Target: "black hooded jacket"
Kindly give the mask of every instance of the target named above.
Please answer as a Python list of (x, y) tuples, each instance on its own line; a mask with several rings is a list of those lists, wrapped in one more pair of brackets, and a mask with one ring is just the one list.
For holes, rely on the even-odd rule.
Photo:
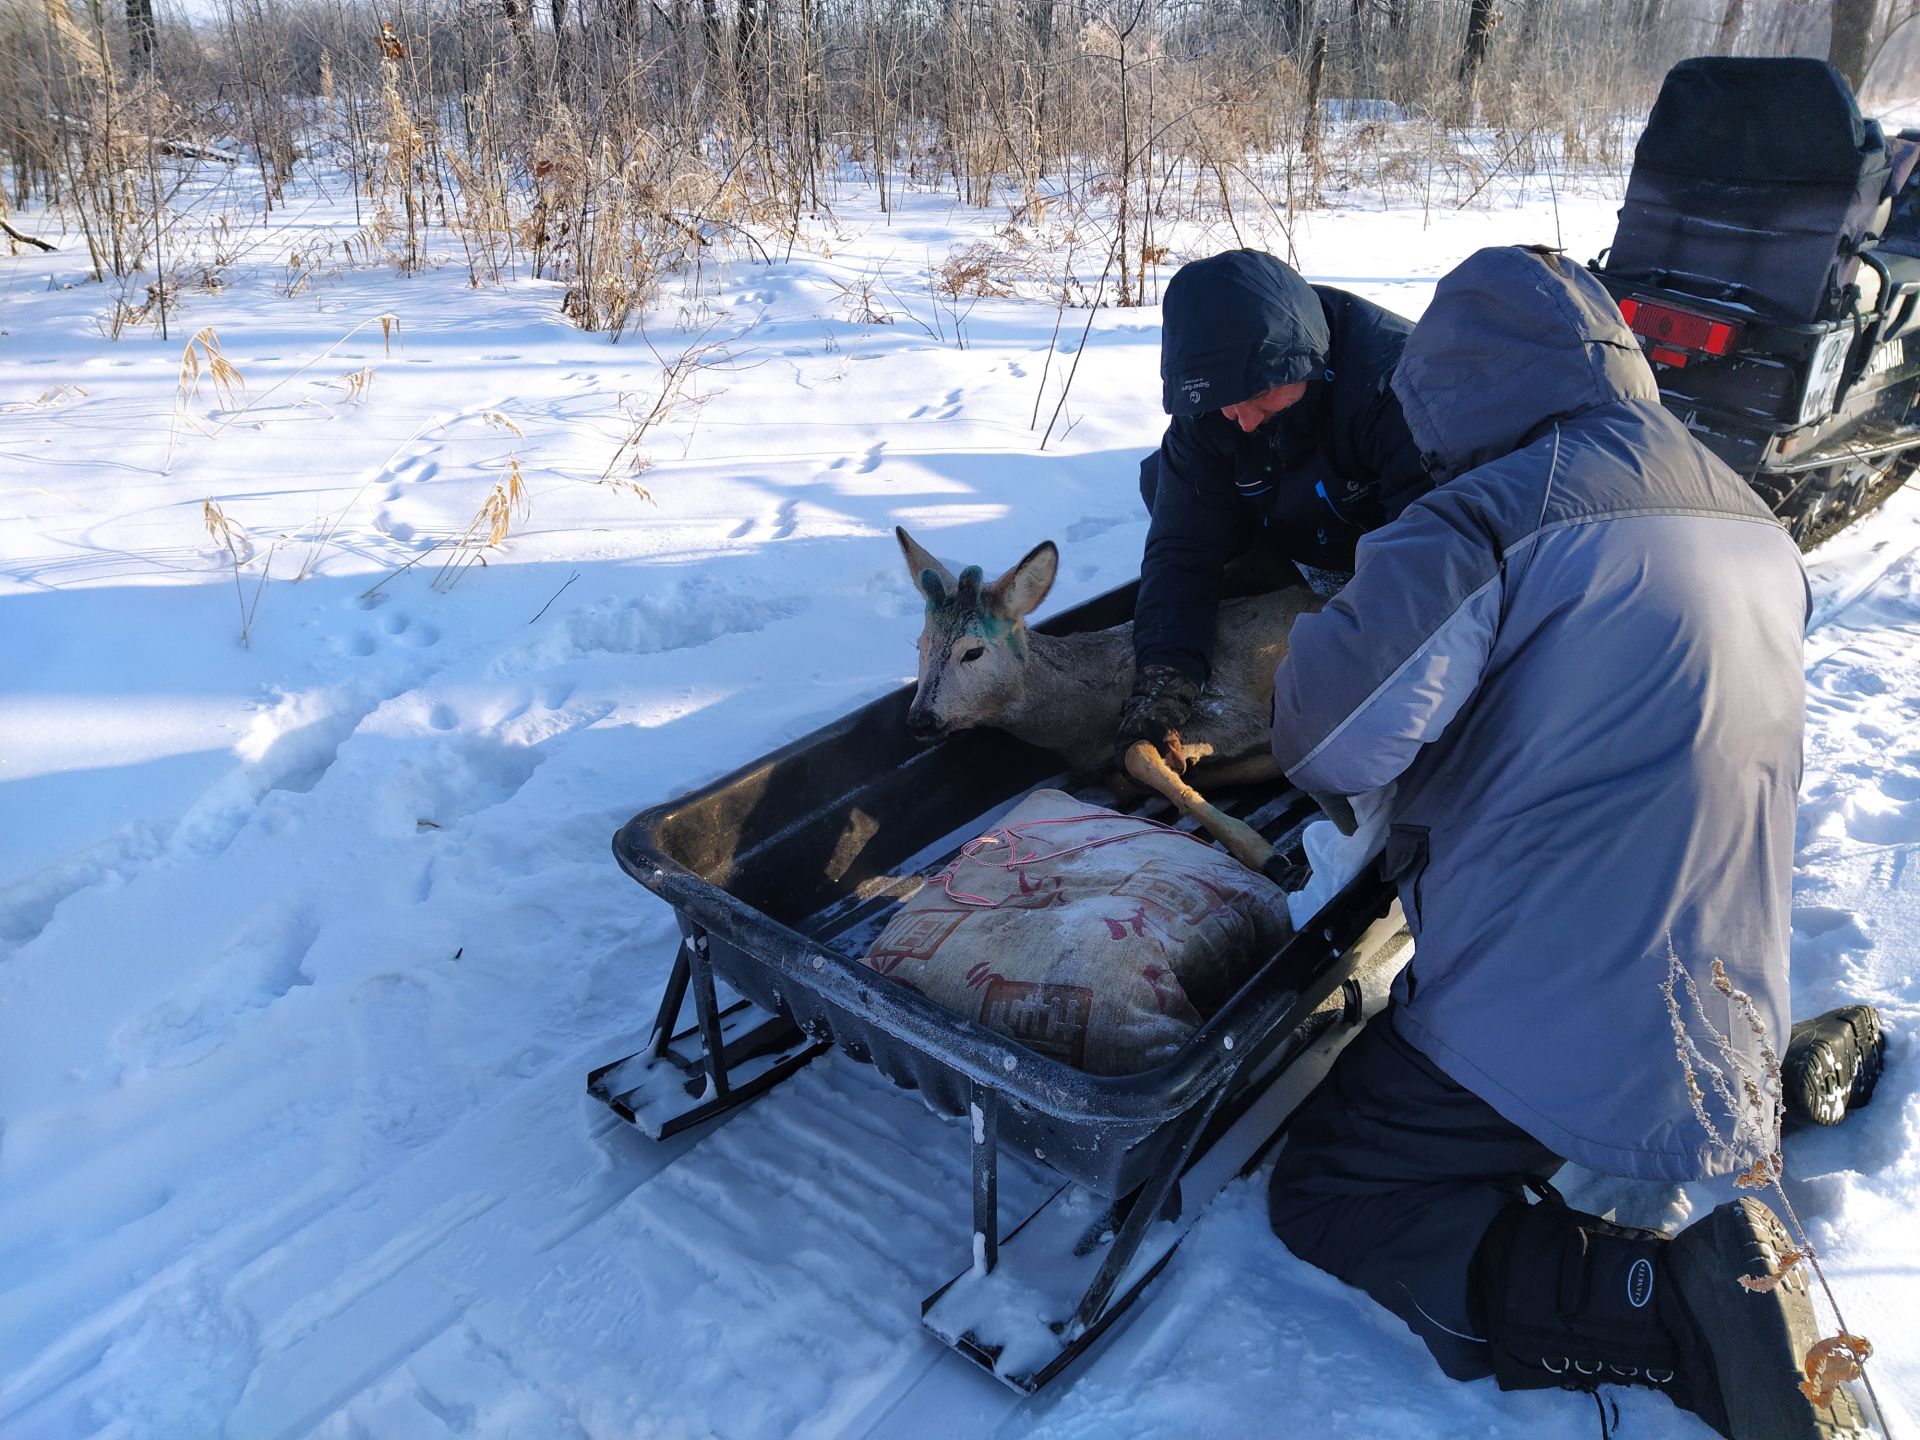
[[(1161, 443), (1135, 628), (1136, 664), (1166, 664), (1203, 681), (1209, 674), (1222, 571), (1230, 559), (1263, 537), (1292, 559), (1333, 570), (1351, 570), (1358, 536), (1387, 522), (1431, 486), (1389, 383), (1412, 323), (1346, 291), (1311, 284), (1264, 251), (1236, 250), (1191, 263), (1177, 273), (1166, 292), (1161, 351), (1164, 408), (1174, 417)], [(1249, 436), (1219, 411), (1272, 387), (1306, 381), (1305, 397)]]

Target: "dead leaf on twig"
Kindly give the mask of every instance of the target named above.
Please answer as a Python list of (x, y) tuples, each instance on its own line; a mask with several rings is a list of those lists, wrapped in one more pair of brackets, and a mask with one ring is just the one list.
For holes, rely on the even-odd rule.
[(1804, 1363), (1806, 1378), (1799, 1387), (1813, 1405), (1823, 1407), (1829, 1405), (1841, 1384), (1861, 1377), (1863, 1362), (1872, 1355), (1872, 1346), (1866, 1338), (1842, 1332), (1816, 1343), (1808, 1353)]
[(1778, 1257), (1776, 1273), (1759, 1276), (1740, 1275), (1737, 1282), (1746, 1290), (1753, 1293), (1771, 1293), (1806, 1257), (1801, 1251), (1790, 1249)]

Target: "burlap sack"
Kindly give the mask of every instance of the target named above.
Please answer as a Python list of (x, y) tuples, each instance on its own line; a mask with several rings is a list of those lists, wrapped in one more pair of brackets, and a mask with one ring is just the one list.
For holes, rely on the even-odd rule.
[(994, 832), (968, 844), (957, 859), (897, 912), (865, 958), (874, 970), (985, 1026), (1090, 1074), (1115, 1075), (1139, 1072), (1169, 1060), (1201, 1023), (1292, 933), (1283, 891), (1193, 836), (1082, 803), (1059, 791), (1041, 789), (1022, 802)]

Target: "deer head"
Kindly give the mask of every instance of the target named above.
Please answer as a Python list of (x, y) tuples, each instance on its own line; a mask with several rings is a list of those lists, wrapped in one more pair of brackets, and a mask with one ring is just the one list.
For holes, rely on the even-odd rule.
[(1056, 576), (1059, 555), (1052, 541), (1041, 543), (992, 584), (984, 584), (981, 567), (969, 566), (956, 577), (900, 527), (895, 532), (913, 581), (925, 599), (925, 621), (919, 641), (917, 688), (908, 716), (909, 729), (918, 739), (933, 739), (950, 731), (1004, 723), (1020, 706), (1030, 652), (1025, 617), (1045, 598)]

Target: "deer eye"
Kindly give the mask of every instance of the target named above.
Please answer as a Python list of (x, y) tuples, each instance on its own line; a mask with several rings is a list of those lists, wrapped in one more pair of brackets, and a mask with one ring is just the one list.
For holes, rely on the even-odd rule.
[(985, 645), (975, 644), (960, 656), (961, 663), (969, 663), (977, 660), (985, 654)]

